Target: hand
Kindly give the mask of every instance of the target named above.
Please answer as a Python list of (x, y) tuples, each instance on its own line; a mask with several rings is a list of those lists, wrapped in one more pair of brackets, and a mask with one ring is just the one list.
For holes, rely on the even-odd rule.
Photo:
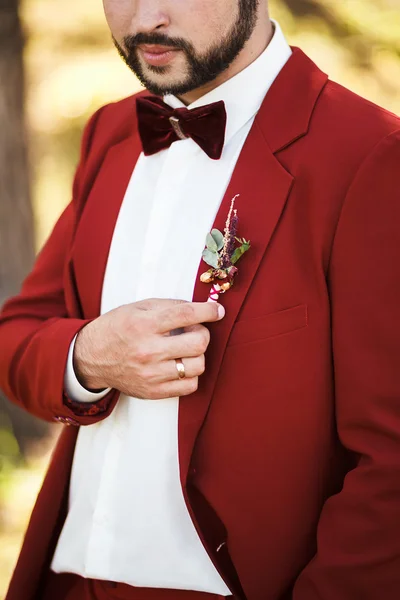
[[(210, 340), (209, 330), (201, 323), (217, 321), (224, 317), (225, 312), (222, 305), (214, 303), (192, 303), (176, 300), (149, 299), (144, 301), (121, 306), (99, 317), (84, 327), (77, 336), (74, 352), (74, 369), (81, 384), (88, 389), (114, 388), (129, 396), (154, 400), (188, 395), (197, 390), (199, 377), (205, 370), (205, 353)], [(175, 361), (179, 358), (183, 359), (186, 375), (185, 379), (179, 379)], [(172, 335), (179, 331), (181, 335)]]

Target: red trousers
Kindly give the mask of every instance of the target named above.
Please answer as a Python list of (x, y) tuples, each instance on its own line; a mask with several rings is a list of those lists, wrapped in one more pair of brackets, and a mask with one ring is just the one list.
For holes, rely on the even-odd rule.
[(59, 574), (51, 573), (47, 581), (44, 592), (40, 600), (226, 600), (226, 597), (202, 592), (187, 591), (166, 589), (144, 588), (133, 587), (125, 584), (119, 584), (105, 581), (86, 579), (74, 574)]

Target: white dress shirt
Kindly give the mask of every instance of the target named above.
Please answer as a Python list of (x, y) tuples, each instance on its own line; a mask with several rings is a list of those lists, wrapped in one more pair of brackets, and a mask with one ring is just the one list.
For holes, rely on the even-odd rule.
[[(52, 568), (55, 572), (72, 572), (85, 577), (117, 581), (140, 587), (183, 589), (226, 595), (231, 593), (210, 559), (196, 531), (186, 507), (180, 483), (178, 452), (178, 398), (148, 401), (121, 395), (113, 413), (106, 419), (90, 426), (80, 428), (72, 468), (68, 514), (53, 557)], [(227, 110), (227, 124), (225, 145), (220, 161), (211, 160), (191, 139), (177, 141), (167, 149), (148, 157), (141, 154), (132, 174), (115, 227), (102, 288), (101, 315), (121, 305), (153, 297), (191, 300), (206, 235), (210, 231), (240, 153), (263, 99), (276, 77), (291, 55), (291, 51), (278, 24), (274, 22), (275, 33), (267, 49), (243, 71), (189, 106), (189, 109), (223, 100)], [(72, 364), (72, 343), (65, 380), (68, 395), (79, 401), (96, 401), (105, 394), (94, 394), (84, 389), (76, 379)], [(166, 96), (165, 101), (174, 108), (184, 106), (176, 97)]]

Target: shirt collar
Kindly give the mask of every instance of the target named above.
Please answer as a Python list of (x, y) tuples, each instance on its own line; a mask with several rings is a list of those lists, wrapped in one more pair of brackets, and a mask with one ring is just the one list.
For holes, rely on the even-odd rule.
[[(224, 101), (227, 114), (227, 122), (225, 144), (250, 120), (256, 115), (268, 91), (281, 70), (291, 56), (292, 52), (278, 23), (272, 19), (274, 27), (274, 34), (268, 46), (260, 56), (242, 71), (219, 86), (187, 106), (188, 110), (222, 100)], [(178, 98), (172, 95), (166, 95), (163, 100), (174, 109), (186, 106)]]

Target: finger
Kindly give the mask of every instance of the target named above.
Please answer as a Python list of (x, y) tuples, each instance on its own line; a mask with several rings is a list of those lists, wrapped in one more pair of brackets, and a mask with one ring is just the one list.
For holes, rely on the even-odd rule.
[[(185, 371), (185, 378), (199, 377), (204, 373), (205, 367), (205, 359), (204, 354), (200, 356), (184, 358), (182, 361)], [(175, 360), (169, 360), (163, 362), (159, 367), (159, 379), (157, 383), (175, 382), (180, 379)]]
[(167, 309), (180, 304), (187, 303), (187, 301), (180, 299), (170, 299), (154, 298), (144, 299), (144, 300), (133, 303), (132, 306), (140, 310), (149, 311), (160, 310)]
[(148, 400), (156, 400), (170, 398), (177, 398), (189, 395), (195, 392), (198, 388), (198, 377), (192, 377), (174, 381), (170, 381), (163, 384), (156, 388), (156, 390), (151, 395), (152, 397)]
[(187, 327), (181, 328), (176, 329), (166, 333), (163, 335), (179, 335), (186, 332), (195, 332), (203, 330), (205, 326), (201, 324), (196, 324)]
[(159, 333), (164, 333), (175, 329), (189, 327), (196, 324), (207, 322), (213, 322), (222, 319), (225, 313), (223, 306), (217, 303), (204, 302), (202, 303), (184, 303), (162, 310), (159, 316)]
[(204, 325), (200, 324), (194, 324), (180, 329), (180, 332), (183, 333), (195, 332), (203, 330), (205, 327)]
[(169, 360), (179, 358), (198, 357), (205, 353), (210, 341), (210, 335), (208, 330), (204, 327), (201, 330), (193, 332), (183, 333), (180, 335), (163, 338), (163, 344), (160, 348), (160, 356), (165, 360)]

